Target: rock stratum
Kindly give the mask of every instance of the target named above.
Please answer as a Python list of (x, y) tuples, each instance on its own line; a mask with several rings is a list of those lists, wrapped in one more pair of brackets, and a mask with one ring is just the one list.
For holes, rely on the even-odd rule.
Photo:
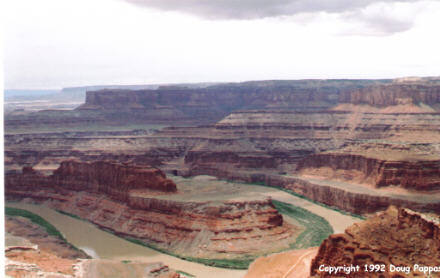
[(407, 189), (418, 190), (429, 190), (434, 191), (440, 189), (440, 160), (394, 160), (388, 159), (383, 155), (382, 159), (375, 157), (369, 157), (357, 154), (349, 153), (323, 153), (309, 156), (300, 162), (297, 169), (303, 173), (324, 176), (330, 178), (334, 177), (350, 181), (355, 180), (361, 183), (373, 184), (376, 187), (399, 186)]
[[(21, 113), (11, 113), (5, 116), (5, 124), (10, 127), (38, 126), (72, 126), (83, 124), (97, 123), (101, 124), (150, 123), (156, 124), (160, 123), (176, 125), (212, 124), (220, 120), (231, 112), (244, 109), (277, 109), (300, 110), (319, 110), (329, 108), (337, 104), (340, 92), (347, 90), (351, 90), (372, 84), (388, 83), (392, 80), (357, 80), (342, 79), (338, 80), (281, 80), (253, 81), (237, 83), (203, 84), (183, 84), (160, 86), (134, 86), (128, 87), (108, 86), (104, 88), (97, 86), (87, 88), (85, 103), (81, 105), (72, 111), (48, 110), (25, 114)], [(69, 90), (65, 90), (64, 95), (68, 95)], [(71, 93), (75, 93), (76, 89), (72, 88)], [(81, 92), (85, 88), (79, 88)]]
[(378, 107), (385, 107), (406, 104), (424, 104), (437, 107), (440, 102), (440, 86), (435, 82), (430, 81), (422, 82), (399, 82), (397, 81), (390, 84), (380, 84), (357, 89), (352, 91), (345, 91), (338, 95), (340, 103), (349, 103), (359, 105), (363, 104)]
[(167, 179), (164, 173), (158, 169), (146, 165), (138, 166), (103, 161), (99, 161), (90, 163), (71, 160), (72, 161), (63, 161), (54, 173), (52, 177), (54, 184), (73, 191), (86, 191), (101, 192), (115, 199), (123, 201), (128, 201), (130, 193), (136, 189), (145, 190), (149, 190), (167, 192), (176, 192), (177, 188), (173, 181)]
[[(178, 124), (188, 120), (193, 126), (163, 128), (152, 132), (146, 130), (87, 132), (46, 132), (10, 133), (5, 136), (6, 170), (18, 171), (24, 166), (31, 166), (40, 171), (51, 172), (64, 160), (74, 158), (84, 161), (105, 159), (136, 164), (151, 164), (165, 171), (185, 176), (212, 175), (221, 178), (283, 187), (319, 202), (355, 213), (369, 213), (385, 209), (390, 204), (403, 205), (416, 210), (438, 210), (440, 197), (439, 179), (440, 175), (440, 118), (438, 93), (440, 86), (439, 78), (411, 78), (391, 81), (365, 80), (319, 80), (250, 82), (187, 88), (166, 86), (155, 90), (102, 90), (89, 93), (87, 102), (73, 113), (80, 113), (87, 111), (106, 119), (107, 112), (118, 118), (116, 111), (125, 111), (129, 117), (141, 119), (140, 112), (156, 113), (161, 109), (172, 109), (163, 115)], [(204, 125), (194, 126), (201, 123), (193, 118), (207, 119)], [(204, 114), (203, 108), (218, 116)]]
[(5, 252), (6, 258), (5, 263), (5, 272), (8, 277), (22, 277), (67, 278), (106, 277), (116, 274), (120, 277), (178, 278), (182, 276), (172, 270), (162, 263), (147, 263), (127, 261), (123, 262), (112, 260), (92, 259), (80, 250), (76, 249), (64, 240), (56, 236), (48, 234), (45, 228), (32, 222), (28, 218), (13, 216), (7, 216), (5, 223), (6, 236), (5, 237)]
[[(440, 267), (440, 228), (438, 215), (423, 215), (407, 209), (397, 209), (392, 207), (363, 222), (355, 224), (347, 229), (344, 234), (336, 234), (331, 236), (321, 244), (318, 253), (311, 263), (311, 277), (335, 277), (326, 272), (319, 271), (320, 265), (342, 266), (351, 264), (361, 266), (360, 271), (355, 274), (339, 273), (337, 277), (440, 277), (440, 269), (436, 272), (426, 273), (414, 268), (415, 264), (422, 266)], [(384, 271), (365, 271), (364, 264), (385, 264)], [(392, 271), (390, 266), (410, 267), (410, 271)]]
[(112, 232), (123, 237), (134, 238), (142, 242), (181, 256), (199, 258), (222, 259), (233, 259), (258, 255), (288, 248), (290, 243), (294, 242), (299, 228), (285, 222), (273, 205), (270, 199), (243, 200), (191, 201), (179, 201), (166, 196), (180, 193), (173, 182), (167, 179), (160, 170), (147, 166), (131, 166), (124, 164), (100, 161), (92, 163), (72, 161), (66, 161), (50, 176), (44, 175), (30, 168), (23, 169), (22, 173), (10, 173), (6, 175), (6, 196), (8, 200), (31, 200), (38, 203), (43, 203), (61, 211), (76, 215)]
[[(440, 277), (440, 235), (440, 223), (438, 215), (430, 214), (423, 214), (404, 208), (397, 208), (392, 206), (386, 210), (376, 214), (364, 221), (354, 224), (346, 229), (344, 233), (332, 235), (322, 243), (319, 248), (314, 248), (284, 252), (257, 259), (249, 268), (246, 278), (255, 277), (269, 278), (282, 277), (382, 277), (388, 278), (413, 277)], [(338, 273), (334, 272), (336, 267), (347, 267), (348, 266), (359, 266), (358, 270), (345, 271), (341, 268)], [(437, 267), (438, 271), (430, 271), (423, 267)], [(379, 269), (369, 268), (369, 265), (379, 265)], [(329, 273), (329, 266), (334, 267), (333, 273)], [(367, 272), (364, 265), (367, 265)]]

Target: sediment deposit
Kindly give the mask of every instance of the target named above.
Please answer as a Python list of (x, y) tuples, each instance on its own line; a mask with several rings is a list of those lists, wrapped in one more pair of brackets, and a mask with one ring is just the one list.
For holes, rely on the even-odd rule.
[(112, 260), (92, 259), (83, 252), (73, 247), (65, 241), (53, 235), (49, 235), (47, 231), (42, 227), (22, 217), (12, 217), (8, 216), (5, 221), (6, 239), (6, 258), (5, 273), (10, 277), (31, 277), (64, 278), (105, 277), (116, 274), (121, 277), (127, 277), (174, 278), (180, 278), (179, 274), (172, 270), (162, 263), (144, 263), (132, 261), (120, 261)]
[[(85, 103), (74, 110), (64, 111), (50, 109), (29, 113), (9, 113), (5, 118), (6, 125), (10, 128), (57, 126), (71, 126), (94, 123), (101, 124), (152, 123), (163, 123), (177, 125), (213, 124), (234, 111), (245, 109), (271, 109), (308, 110), (318, 110), (325, 109), (337, 104), (340, 93), (345, 90), (351, 90), (372, 84), (388, 83), (392, 80), (355, 80), (341, 79), (339, 80), (281, 80), (253, 81), (237, 83), (205, 84), (184, 84), (168, 86), (143, 86), (123, 88), (115, 86), (102, 87), (96, 86), (87, 88)], [(67, 89), (63, 94), (68, 95)], [(74, 93), (71, 89), (70, 94)]]
[(390, 84), (382, 84), (374, 85), (349, 91), (345, 91), (338, 95), (340, 103), (364, 104), (372, 106), (383, 107), (392, 106), (407, 103), (419, 104), (420, 103), (437, 107), (440, 102), (440, 86), (434, 82), (426, 81), (425, 82), (421, 81), (409, 82), (394, 82)]
[(356, 181), (360, 183), (372, 184), (376, 187), (399, 186), (407, 189), (418, 190), (438, 190), (440, 187), (440, 160), (393, 160), (391, 156), (381, 154), (382, 159), (358, 154), (330, 152), (312, 155), (307, 157), (299, 163), (297, 170), (305, 174), (328, 177), (327, 178), (339, 178), (349, 181)]
[(251, 264), (244, 278), (290, 278), (309, 277), (310, 273), (311, 260), (316, 256), (319, 247), (315, 247), (302, 250), (296, 250), (273, 254), (266, 257), (260, 257)]
[[(299, 229), (290, 224), (285, 223), (269, 199), (264, 198), (248, 200), (237, 199), (209, 201), (179, 201), (165, 198), (167, 194), (179, 194), (173, 182), (167, 179), (161, 171), (150, 167), (145, 168), (105, 162), (86, 163), (66, 161), (50, 176), (45, 176), (29, 168), (25, 168), (22, 173), (8, 174), (6, 178), (6, 195), (8, 200), (17, 200), (30, 199), (38, 203), (44, 203), (59, 210), (73, 214), (90, 221), (119, 235), (138, 239), (143, 242), (179, 255), (202, 258), (238, 258), (246, 255), (253, 256), (288, 248), (290, 243), (294, 242)], [(106, 172), (110, 169), (112, 173), (103, 178)]]
[[(396, 80), (392, 82), (376, 81), (367, 82), (337, 80), (269, 81), (215, 85), (202, 88), (164, 87), (153, 90), (104, 90), (89, 93), (86, 103), (74, 112), (79, 114), (89, 112), (105, 118), (107, 112), (117, 117), (116, 109), (136, 119), (148, 119), (138, 113), (152, 113), (179, 123), (192, 123), (191, 127), (167, 127), (155, 132), (130, 132), (74, 133), (64, 132), (20, 134), (8, 134), (5, 139), (6, 169), (19, 171), (25, 165), (47, 173), (57, 168), (61, 161), (72, 158), (88, 161), (108, 159), (135, 164), (151, 164), (165, 171), (184, 176), (211, 175), (224, 179), (233, 179), (250, 182), (263, 182), (270, 185), (287, 187), (314, 200), (352, 212), (372, 212), (386, 208), (388, 204), (405, 204), (414, 209), (431, 209), (439, 206), (430, 196), (438, 196), (440, 171), (438, 151), (440, 147), (440, 114), (438, 110), (439, 81), (434, 78)], [(276, 182), (290, 176), (296, 180), (292, 183)], [(207, 120), (203, 126), (193, 126), (200, 123), (194, 118)]]

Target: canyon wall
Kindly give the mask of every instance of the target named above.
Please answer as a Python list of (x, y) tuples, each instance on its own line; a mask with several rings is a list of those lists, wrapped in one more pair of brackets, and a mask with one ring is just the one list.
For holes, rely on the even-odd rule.
[(11, 113), (5, 116), (5, 125), (7, 130), (26, 127), (71, 126), (94, 124), (109, 124), (144, 123), (181, 125), (212, 124), (226, 116), (231, 112), (243, 109), (264, 109), (311, 110), (320, 110), (328, 108), (338, 103), (338, 96), (341, 91), (350, 90), (369, 85), (390, 82), (390, 80), (342, 80), (289, 80), (255, 81), (237, 83), (203, 84), (198, 85), (184, 84), (169, 86), (138, 87), (124, 88), (111, 87), (100, 90), (100, 87), (91, 87), (86, 94), (85, 103), (74, 110), (67, 111), (57, 110), (46, 110), (30, 113)]
[(334, 182), (330, 180), (308, 179), (303, 176), (271, 174), (267, 174), (256, 171), (251, 172), (247, 171), (208, 169), (205, 168), (189, 174), (196, 175), (207, 174), (228, 180), (243, 181), (241, 182), (260, 184), (286, 189), (295, 194), (334, 208), (359, 215), (367, 215), (379, 211), (385, 210), (390, 204), (399, 207), (406, 207), (418, 211), (440, 213), (440, 200), (438, 192), (429, 193), (395, 194), (392, 192), (378, 192), (372, 189), (361, 187), (355, 184)]
[[(439, 170), (438, 162), (423, 163), (435, 159), (440, 138), (440, 113), (406, 114), (355, 113), (340, 111), (297, 112), (287, 111), (236, 111), (213, 126), (210, 130), (205, 128), (202, 134), (192, 129), (193, 136), (201, 136), (207, 139), (186, 152), (185, 163), (191, 171), (195, 170), (199, 173), (204, 169), (216, 168), (220, 170), (227, 170), (232, 167), (240, 169), (261, 169), (282, 172), (298, 172), (297, 163), (309, 163), (313, 156), (308, 160), (302, 161), (308, 156), (326, 151), (338, 152), (342, 147), (348, 156), (356, 157), (357, 151), (360, 156), (372, 157), (381, 156), (383, 161), (400, 161), (404, 162), (409, 159), (420, 162), (409, 163), (401, 170), (407, 172), (413, 164), (421, 167), (419, 173), (428, 174), (428, 179), (433, 176), (433, 181), (424, 187), (437, 186), (436, 177)], [(387, 172), (383, 172), (384, 183), (397, 182), (396, 177), (400, 172), (392, 174), (391, 167), (395, 167), (390, 163)], [(342, 155), (338, 163), (332, 160), (333, 166), (345, 163)], [(168, 130), (163, 130), (160, 134), (167, 137)], [(175, 129), (172, 134), (178, 138), (179, 133)], [(414, 173), (408, 173), (408, 177), (415, 177)], [(409, 184), (404, 187), (415, 187)], [(420, 185), (424, 181), (416, 183)]]
[(45, 176), (27, 167), (22, 173), (10, 173), (6, 175), (6, 200), (26, 200), (45, 204), (62, 211), (76, 215), (124, 237), (135, 238), (146, 244), (151, 244), (158, 248), (183, 256), (202, 258), (233, 259), (264, 254), (288, 248), (290, 243), (295, 242), (299, 228), (285, 222), (273, 205), (270, 199), (264, 198), (249, 200), (181, 201), (166, 197), (180, 193), (175, 186), (160, 170), (105, 162), (85, 163), (66, 161), (50, 176)]
[[(275, 277), (295, 278), (300, 277), (381, 277), (386, 278), (421, 277), (440, 277), (440, 271), (438, 267), (440, 263), (440, 220), (438, 215), (418, 213), (405, 208), (398, 209), (391, 206), (386, 210), (376, 214), (363, 221), (354, 224), (346, 229), (344, 234), (334, 234), (328, 237), (319, 247), (302, 250), (295, 250), (271, 255), (257, 259), (250, 266), (245, 278), (258, 277), (266, 278)], [(431, 271), (427, 269), (415, 268), (416, 265), (423, 267), (437, 267), (437, 271)], [(341, 267), (336, 273), (336, 267)]]
[[(162, 86), (155, 90), (100, 90), (87, 92), (86, 101), (84, 105), (78, 108), (79, 110), (88, 109), (137, 109), (167, 107), (174, 107), (185, 113), (209, 112), (209, 108), (213, 112), (230, 112), (238, 109), (267, 108), (301, 108), (302, 103), (304, 108), (321, 108), (336, 103), (339, 93), (344, 90), (349, 90), (373, 84), (388, 82), (388, 80), (275, 80), (273, 81), (254, 81), (238, 83), (229, 83), (217, 84), (201, 88), (181, 86)], [(189, 107), (192, 111), (187, 110)]]
[[(440, 114), (433, 113), (415, 114), (378, 114), (370, 113), (356, 114), (338, 111), (303, 112), (281, 111), (257, 111), (237, 111), (215, 125), (192, 127), (170, 127), (151, 134), (79, 134), (72, 137), (68, 134), (53, 134), (7, 135), (6, 140), (6, 169), (15, 169), (20, 165), (34, 165), (41, 170), (56, 166), (66, 158), (74, 157), (87, 161), (101, 158), (112, 159), (138, 164), (153, 163), (162, 169), (181, 175), (189, 176), (209, 174), (222, 179), (240, 180), (248, 182), (264, 182), (269, 185), (284, 187), (289, 184), (277, 182), (274, 176), (283, 181), (287, 175), (294, 175), (297, 181), (289, 183), (292, 190), (316, 201), (348, 211), (361, 214), (374, 212), (385, 208), (390, 204), (406, 204), (415, 209), (438, 209), (435, 201), (425, 201), (426, 196), (412, 198), (411, 193), (399, 194), (387, 194), (370, 190), (366, 195), (363, 189), (347, 191), (347, 187), (357, 189), (360, 183), (367, 183), (380, 177), (380, 188), (386, 188), (392, 185), (406, 189), (425, 190), (438, 188), (438, 152), (440, 133)], [(349, 182), (351, 186), (331, 187), (312, 182), (300, 175), (307, 173), (332, 180)], [(334, 173), (329, 176), (323, 175), (322, 168), (331, 168)]]
[(394, 82), (390, 84), (380, 84), (357, 89), (350, 91), (345, 91), (338, 95), (340, 103), (364, 104), (374, 106), (382, 107), (412, 103), (416, 104), (423, 103), (429, 105), (433, 105), (437, 106), (440, 102), (440, 85), (435, 83), (423, 82)]
[(158, 169), (147, 165), (136, 165), (136, 166), (107, 161), (85, 162), (71, 160), (69, 161), (63, 161), (51, 177), (53, 183), (64, 188), (75, 191), (83, 191), (102, 192), (116, 199), (124, 201), (128, 200), (130, 191), (136, 189), (147, 189), (168, 192), (176, 192), (177, 188), (173, 181), (167, 179), (164, 173)]
[[(331, 266), (360, 265), (360, 272), (348, 274), (343, 272), (338, 273), (338, 277), (420, 277), (424, 273), (413, 269), (414, 264), (425, 266), (440, 266), (440, 228), (438, 216), (429, 216), (416, 213), (407, 209), (398, 209), (391, 207), (386, 211), (348, 228), (345, 233), (332, 235), (321, 244), (317, 256), (312, 260), (311, 277), (334, 277), (334, 275), (319, 270), (320, 265)], [(365, 272), (364, 264), (385, 264), (384, 271), (375, 271)], [(408, 272), (392, 272), (389, 267), (391, 264), (395, 266), (409, 266), (412, 270)], [(439, 277), (439, 273), (432, 272), (430, 277)]]
[[(137, 164), (153, 164), (165, 171), (187, 176), (209, 174), (225, 179), (233, 178), (249, 181), (264, 181), (270, 185), (277, 185), (276, 181), (267, 182), (265, 177), (278, 176), (279, 180), (289, 176), (304, 182), (294, 182), (296, 190), (315, 200), (356, 213), (368, 213), (387, 207), (388, 203), (410, 202), (413, 208), (436, 208), (437, 204), (429, 198), (428, 194), (416, 195), (423, 191), (430, 191), (436, 196), (439, 183), (440, 114), (436, 110), (439, 83), (433, 79), (401, 80), (386, 85), (385, 81), (327, 80), (278, 81), (247, 82), (232, 84), (220, 84), (203, 87), (166, 86), (153, 90), (105, 90), (90, 92), (86, 104), (72, 112), (80, 119), (82, 113), (94, 113), (103, 119), (125, 120), (119, 111), (134, 119), (125, 121), (131, 123), (147, 118), (155, 121), (161, 118), (179, 125), (186, 119), (193, 125), (201, 123), (196, 119), (202, 119), (211, 124), (188, 127), (169, 127), (150, 133), (129, 132), (124, 133), (110, 132), (73, 134), (61, 133), (8, 134), (5, 138), (6, 170), (17, 170), (24, 166), (34, 166), (37, 170), (50, 171), (65, 159), (76, 158), (86, 161), (101, 159), (110, 159)], [(406, 102), (409, 97), (411, 104), (422, 107), (429, 105), (431, 112), (408, 111), (398, 105)], [(394, 112), (361, 110), (362, 106), (395, 107)], [(354, 110), (324, 110), (346, 101)], [(315, 177), (340, 186), (328, 186), (321, 182), (311, 181)], [(223, 119), (212, 125), (213, 119), (227, 114)], [(398, 190), (393, 193), (385, 190)], [(364, 184), (371, 186), (365, 189)]]
[[(304, 173), (322, 175), (328, 178), (336, 178), (346, 176), (346, 180), (358, 179), (358, 181), (371, 184), (377, 187), (383, 187), (395, 185), (408, 189), (421, 190), (436, 190), (440, 188), (440, 160), (419, 160), (415, 161), (407, 160), (394, 160), (391, 156), (387, 160), (356, 154), (331, 152), (333, 153), (322, 153), (309, 156), (303, 159), (298, 165), (297, 170)], [(334, 171), (347, 170), (349, 172), (343, 172), (339, 175)], [(333, 170), (326, 173), (326, 168)], [(319, 169), (323, 170), (319, 174)]]

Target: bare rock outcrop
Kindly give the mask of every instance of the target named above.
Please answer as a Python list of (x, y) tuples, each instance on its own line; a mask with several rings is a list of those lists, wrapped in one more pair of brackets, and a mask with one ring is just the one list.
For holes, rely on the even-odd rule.
[[(312, 155), (305, 158), (298, 164), (297, 171), (313, 174), (322, 174), (332, 178), (344, 177), (348, 180), (355, 180), (376, 186), (374, 187), (399, 186), (407, 189), (420, 190), (436, 190), (440, 188), (440, 160), (395, 160), (391, 157), (386, 158), (386, 154), (382, 159), (375, 157), (369, 157), (364, 155), (356, 154), (331, 152)], [(325, 173), (325, 168), (331, 169), (330, 172)], [(324, 170), (319, 173), (319, 168)]]
[(101, 192), (120, 200), (127, 200), (130, 191), (137, 189), (146, 189), (167, 192), (176, 192), (177, 188), (173, 181), (167, 179), (164, 173), (160, 170), (147, 165), (130, 165), (119, 163), (106, 161), (86, 162), (82, 162), (71, 160), (62, 162), (58, 168), (51, 177), (53, 181), (57, 186), (61, 186), (74, 191), (86, 191)]
[(334, 234), (324, 241), (318, 249), (314, 248), (302, 250), (297, 250), (275, 254), (257, 259), (249, 268), (246, 278), (257, 277), (275, 278), (282, 277), (375, 277), (393, 278), (414, 277), (440, 277), (440, 219), (438, 215), (432, 214), (421, 214), (405, 208), (398, 209), (392, 206), (385, 211), (378, 213), (364, 221), (354, 224), (346, 229), (344, 234)]
[(116, 273), (120, 277), (138, 277), (161, 278), (178, 278), (182, 276), (162, 263), (149, 263), (133, 261), (108, 260), (102, 259), (92, 259), (80, 250), (75, 248), (65, 241), (56, 236), (48, 234), (46, 229), (32, 222), (25, 218), (7, 216), (5, 223), (6, 236), (5, 265), (5, 273), (10, 277), (20, 277), (75, 278), (98, 277), (107, 276), (108, 273)]
[(255, 260), (249, 267), (248, 271), (244, 277), (245, 278), (290, 278), (309, 277), (310, 273), (311, 260), (316, 256), (319, 247), (313, 247), (306, 249), (289, 251), (270, 255), (266, 257), (261, 257)]
[(166, 179), (164, 174), (159, 170), (149, 167), (144, 168), (136, 166), (124, 165), (106, 162), (85, 163), (73, 161), (66, 161), (50, 176), (45, 176), (29, 168), (22, 173), (6, 174), (6, 199), (11, 200), (31, 200), (38, 203), (43, 203), (59, 210), (76, 215), (124, 237), (136, 238), (143, 242), (182, 256), (205, 258), (231, 259), (264, 254), (289, 248), (289, 244), (295, 241), (299, 228), (283, 221), (282, 217), (268, 198), (249, 200), (181, 201), (166, 196), (179, 194), (174, 183)]
[(392, 106), (402, 104), (407, 104), (412, 103), (417, 104), (422, 103), (429, 105), (438, 106), (440, 103), (440, 85), (438, 84), (420, 81), (421, 82), (396, 82), (389, 84), (384, 84), (369, 86), (351, 91), (344, 91), (339, 96), (340, 103), (364, 104), (372, 106), (381, 107)]
[[(432, 216), (420, 214), (407, 209), (397, 209), (391, 206), (387, 211), (379, 213), (365, 221), (355, 224), (347, 229), (344, 234), (338, 234), (332, 235), (321, 244), (317, 255), (312, 262), (311, 271), (312, 277), (336, 277), (325, 270), (319, 266), (345, 266), (349, 265), (360, 266), (360, 270), (354, 273), (338, 272), (337, 277), (422, 277), (428, 274), (415, 269), (415, 265), (424, 266), (440, 266), (440, 228), (438, 216)], [(377, 270), (371, 270), (368, 265), (385, 265)], [(440, 269), (436, 272), (430, 272), (431, 277), (440, 277)], [(392, 271), (392, 266), (401, 267), (402, 271)], [(409, 271), (403, 270), (403, 267), (410, 267)], [(366, 272), (364, 265), (368, 266)]]

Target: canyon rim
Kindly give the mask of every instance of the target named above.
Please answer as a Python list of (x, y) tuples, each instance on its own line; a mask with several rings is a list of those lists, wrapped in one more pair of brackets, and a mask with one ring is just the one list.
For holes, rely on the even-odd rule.
[(300, 0), (246, 1), (56, 0), (6, 0), (5, 15), (2, 133), (4, 212), (4, 269), (4, 277), (87, 278), (104, 277), (199, 278), (440, 277), (440, 62), (438, 34), (440, 2), (429, 0), (310, 1)]

